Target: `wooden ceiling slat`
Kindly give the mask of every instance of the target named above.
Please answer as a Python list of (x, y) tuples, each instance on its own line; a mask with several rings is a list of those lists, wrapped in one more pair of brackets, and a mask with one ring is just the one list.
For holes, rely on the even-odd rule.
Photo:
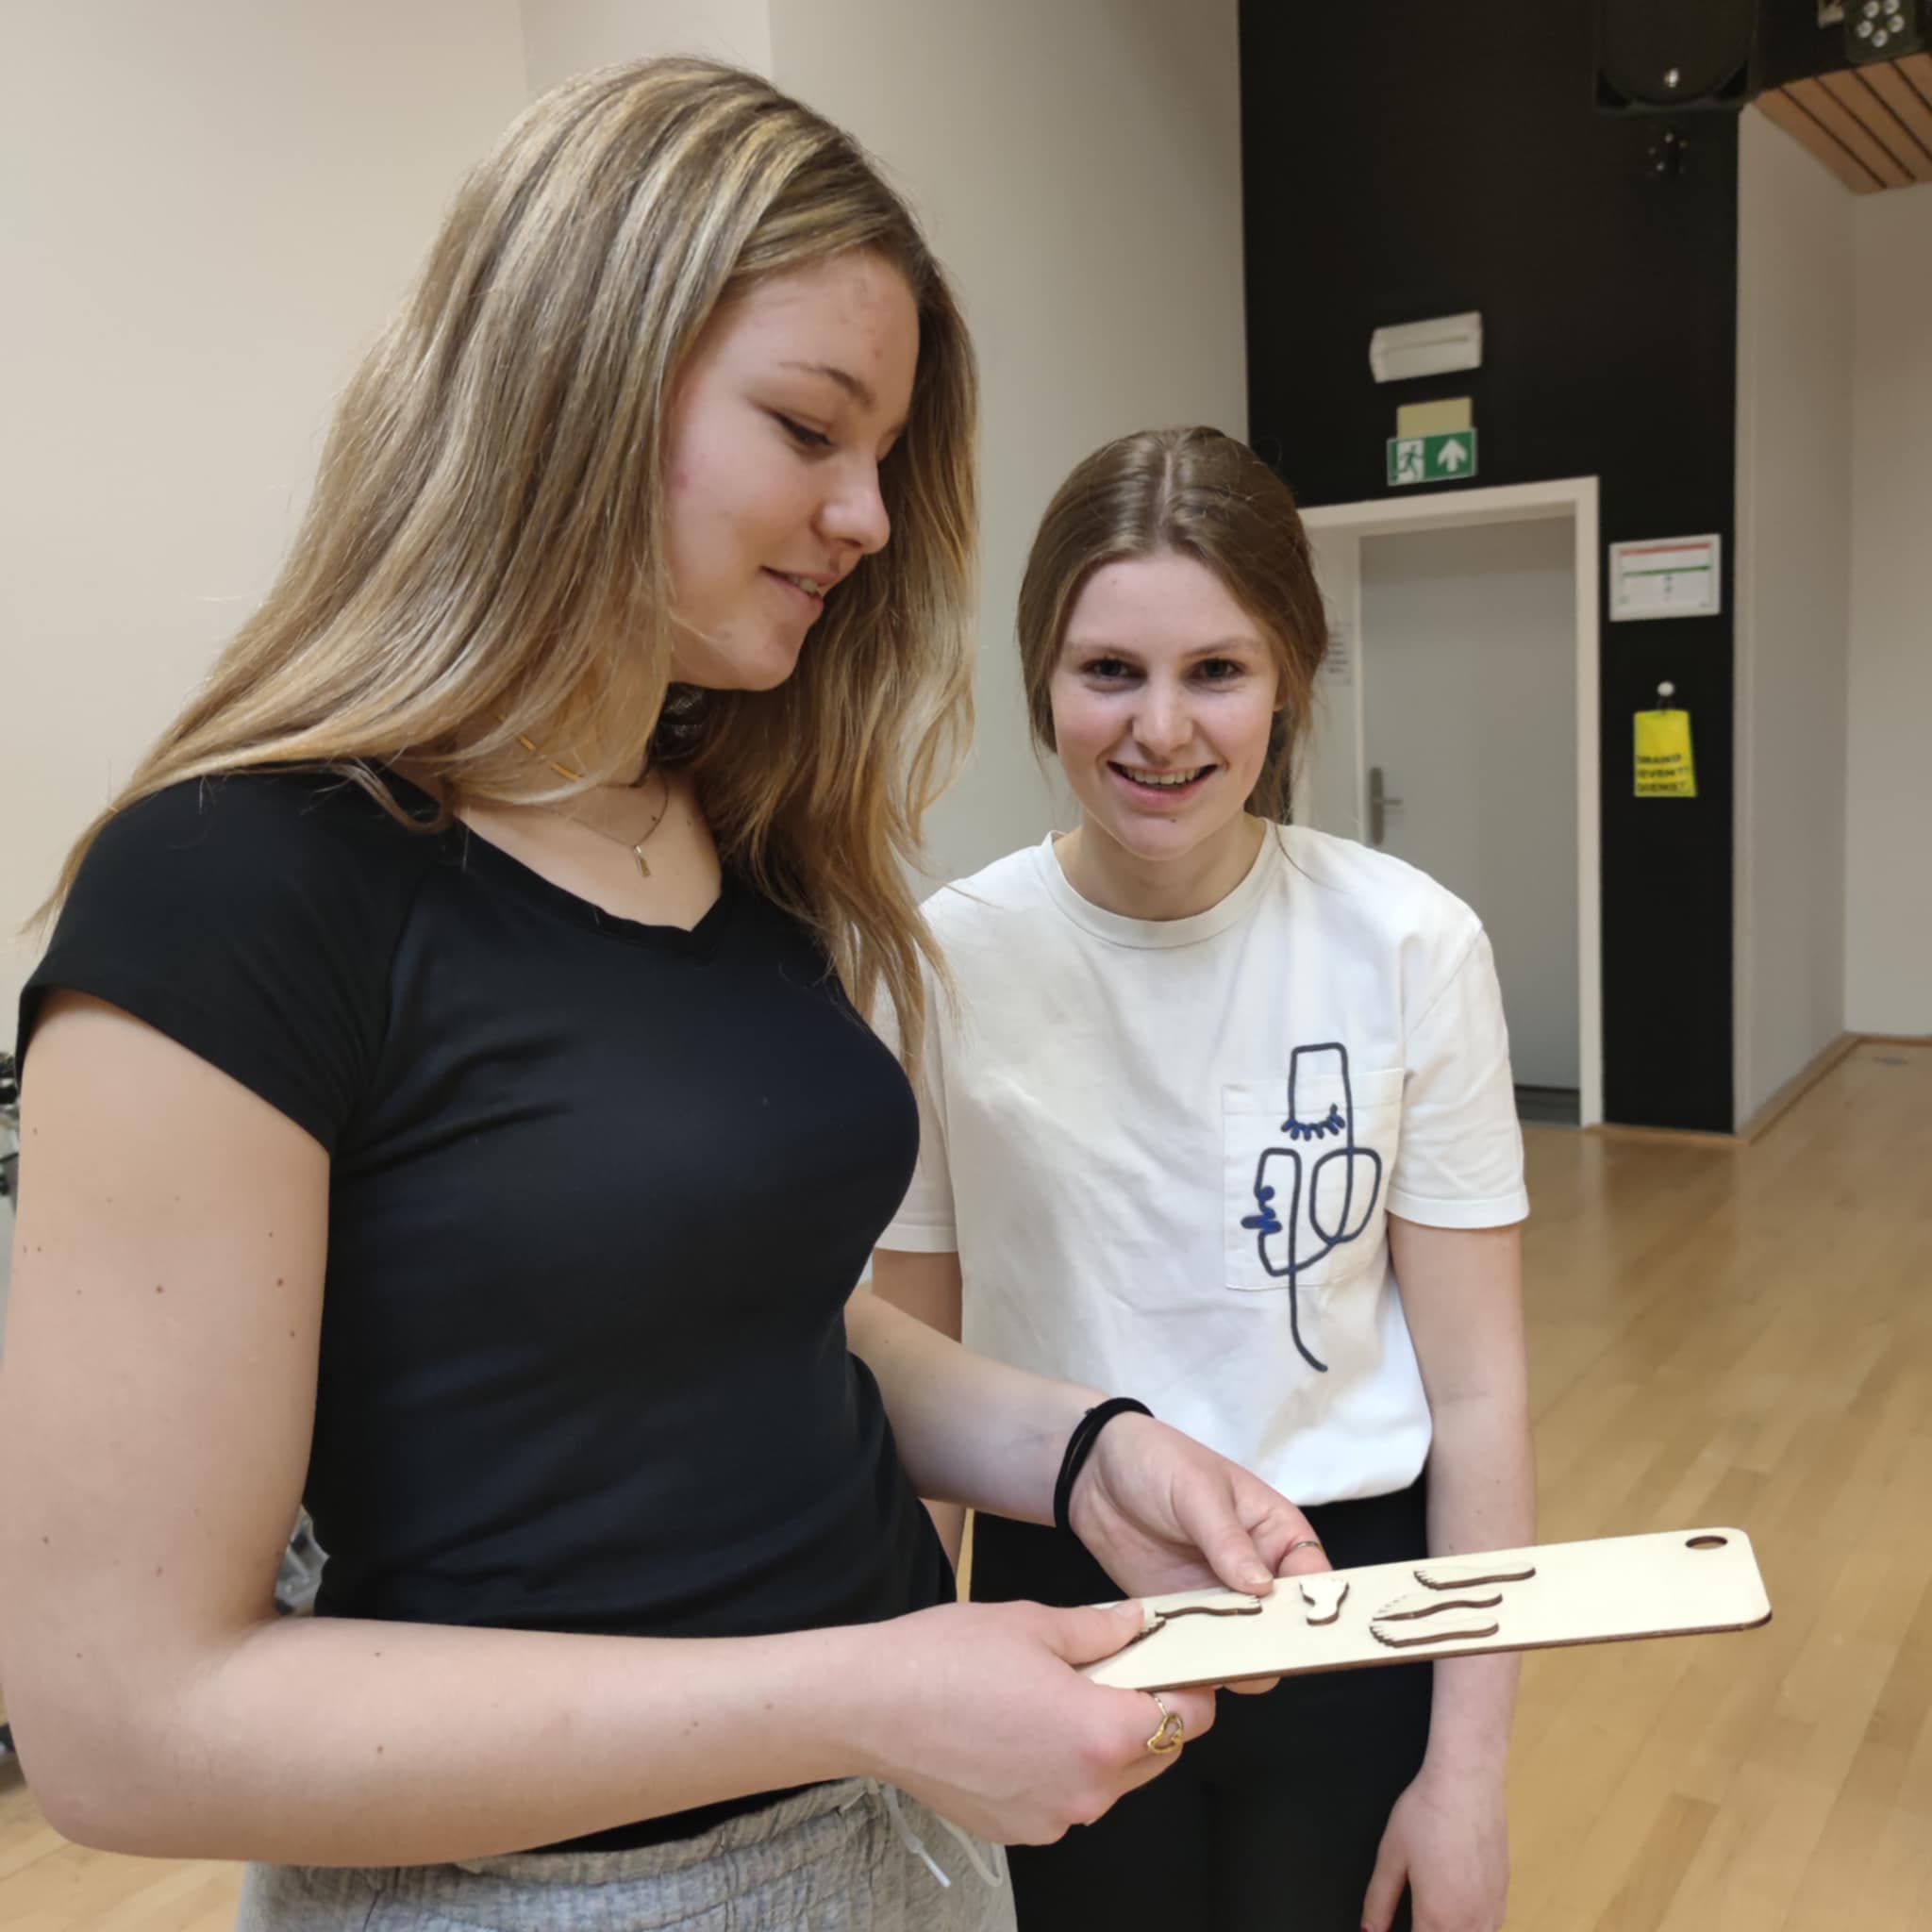
[(1919, 146), (1932, 158), (1932, 102), (1922, 95), (1894, 63), (1878, 63), (1860, 71), (1864, 79), (1914, 138)]
[(1876, 192), (1882, 184), (1857, 158), (1783, 89), (1774, 89), (1757, 96), (1756, 108), (1797, 141), (1856, 193)]
[[(1922, 146), (1901, 116), (1895, 114), (1872, 83), (1879, 73), (1895, 81), (1889, 63), (1879, 63), (1868, 68), (1837, 71), (1819, 76), (1823, 85), (1905, 171), (1915, 183), (1932, 180), (1932, 152)], [(1897, 82), (1915, 94), (1905, 82)]]
[(1898, 160), (1817, 80), (1807, 78), (1790, 82), (1784, 91), (1853, 154), (1884, 186), (1898, 187), (1909, 185), (1911, 177)]

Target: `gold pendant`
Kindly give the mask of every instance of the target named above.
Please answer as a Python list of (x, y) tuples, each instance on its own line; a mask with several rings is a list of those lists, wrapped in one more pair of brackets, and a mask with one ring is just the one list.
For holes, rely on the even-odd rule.
[(643, 854), (641, 841), (632, 847), (633, 854), (639, 868), (641, 876), (647, 880), (652, 876), (651, 869)]

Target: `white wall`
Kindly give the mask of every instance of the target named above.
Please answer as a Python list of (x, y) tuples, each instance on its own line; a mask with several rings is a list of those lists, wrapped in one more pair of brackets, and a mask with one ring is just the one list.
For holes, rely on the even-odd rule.
[(959, 289), (980, 354), (983, 381), (983, 551), (977, 742), (969, 770), (934, 816), (934, 871), (952, 877), (1044, 834), (1057, 800), (1027, 748), (1012, 620), (1026, 549), (1047, 499), (1074, 463), (1104, 441), (1137, 427), (1200, 421), (1246, 433), (1236, 0), (771, 0), (774, 73), (777, 82), (856, 132), (914, 202)]
[(1329, 648), (1316, 681), (1309, 723), (1293, 774), (1292, 815), (1296, 823), (1359, 841), (1368, 839), (1361, 806), (1363, 791), (1358, 729), (1357, 683), (1360, 672), (1360, 601), (1363, 538), (1350, 530), (1308, 525), (1314, 565), (1329, 627)]
[(514, 0), (343, 0), (264, 7), (256, 0), (89, 0), (87, 5), (7, 8), (0, 28), (0, 68), (10, 79), (0, 128), (0, 412), (7, 450), (0, 489), (0, 1038), (10, 1042), (15, 998), (36, 950), (16, 929), (51, 885), (65, 847), (123, 780), (270, 577), (302, 507), (333, 394), (407, 280), (460, 175), (523, 104), (521, 30)]
[(691, 53), (729, 60), (765, 75), (773, 72), (769, 0), (522, 0), (527, 89), (532, 99), (566, 76), (591, 69), (652, 55)]
[(1736, 594), (1735, 1108), (1740, 1124), (1844, 1028), (1845, 729), (1851, 550), (1854, 197), (1791, 139), (1753, 110), (1740, 119)]
[(1932, 184), (1859, 197), (1853, 203), (1854, 337), (1850, 671), (1846, 835), (1846, 1024), (1853, 1031), (1932, 1035)]

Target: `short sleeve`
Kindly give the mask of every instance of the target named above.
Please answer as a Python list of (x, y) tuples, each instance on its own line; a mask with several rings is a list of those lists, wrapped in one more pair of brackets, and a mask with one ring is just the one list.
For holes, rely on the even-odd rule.
[(333, 1152), (375, 1070), (386, 1022), (387, 963), (393, 946), (395, 845), (417, 837), (390, 820), (358, 791), (345, 799), (341, 782), (299, 775), (243, 774), (174, 786), (133, 804), (108, 821), (85, 858), (46, 954), (22, 992), (17, 1047), (25, 1068), (34, 1026), (49, 994), (61, 988), (95, 997), (151, 1025), (268, 1101)]
[[(958, 1251), (956, 1214), (944, 1115), (945, 1074), (945, 993), (934, 988), (930, 974), (926, 974), (927, 1021), (921, 1064), (914, 1081), (919, 1111), (920, 1143), (916, 1167), (905, 1199), (874, 1245), (880, 1249), (918, 1253), (949, 1253)], [(882, 1036), (896, 1047), (898, 1037), (895, 1016), (887, 1008), (878, 1026)]]
[(1389, 1211), (1423, 1224), (1454, 1228), (1498, 1226), (1522, 1221), (1528, 1214), (1522, 1137), (1516, 1109), (1505, 1016), (1490, 941), (1478, 926), (1448, 980), (1407, 1030), (1402, 1130), (1388, 1198)]

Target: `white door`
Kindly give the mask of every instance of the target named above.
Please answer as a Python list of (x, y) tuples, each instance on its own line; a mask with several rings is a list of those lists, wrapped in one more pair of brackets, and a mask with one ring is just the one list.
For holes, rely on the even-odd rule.
[(1580, 1083), (1577, 889), (1576, 627), (1574, 533), (1570, 520), (1549, 518), (1362, 538), (1359, 550), (1360, 638), (1354, 640), (1361, 700), (1361, 794), (1369, 807), (1359, 835), (1419, 867), (1474, 907), (1493, 942), (1518, 1086), (1575, 1091)]

